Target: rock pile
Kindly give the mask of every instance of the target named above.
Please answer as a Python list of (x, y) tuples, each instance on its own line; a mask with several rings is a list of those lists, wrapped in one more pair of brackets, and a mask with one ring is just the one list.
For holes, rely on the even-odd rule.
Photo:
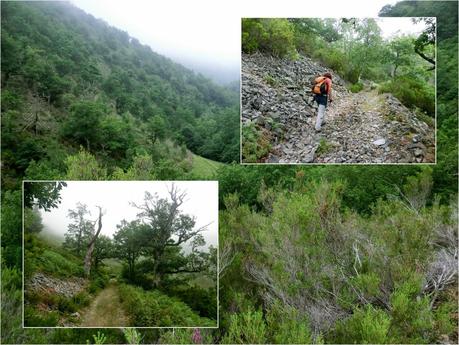
[(73, 296), (84, 289), (89, 281), (83, 278), (72, 278), (67, 280), (63, 280), (56, 278), (48, 276), (42, 273), (36, 273), (30, 280), (26, 285), (27, 290), (41, 293), (54, 294), (59, 294), (69, 298)]
[(274, 58), (260, 54), (242, 55), (242, 90), (241, 99), (243, 132), (245, 126), (254, 125), (262, 132), (269, 133), (268, 137), (271, 143), (271, 151), (262, 161), (268, 163), (401, 163), (434, 162), (434, 130), (418, 118), (391, 95), (379, 95), (373, 89), (355, 94), (350, 93), (346, 88), (342, 79), (333, 71), (333, 90), (335, 102), (326, 110), (326, 123), (321, 132), (317, 133), (314, 129), (317, 107), (310, 92), (310, 83), (313, 78), (329, 70), (305, 57), (295, 61)]

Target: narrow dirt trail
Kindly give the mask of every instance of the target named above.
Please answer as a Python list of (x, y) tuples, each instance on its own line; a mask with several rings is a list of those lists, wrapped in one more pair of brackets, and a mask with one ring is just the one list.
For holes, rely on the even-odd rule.
[(112, 284), (101, 291), (92, 302), (89, 307), (82, 311), (81, 316), (81, 327), (125, 327), (129, 326), (129, 319), (126, 314), (123, 307), (120, 302), (118, 290), (116, 285)]

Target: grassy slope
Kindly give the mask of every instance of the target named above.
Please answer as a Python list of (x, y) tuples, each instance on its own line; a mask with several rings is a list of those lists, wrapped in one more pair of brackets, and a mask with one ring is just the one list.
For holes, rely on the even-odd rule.
[(223, 163), (222, 163), (208, 159), (205, 158), (194, 154), (192, 154), (192, 160), (193, 158), (192, 167), (192, 171), (195, 175), (200, 176), (204, 177), (202, 178), (212, 177), (217, 170), (219, 168), (225, 164)]
[(66, 250), (52, 243), (47, 240), (33, 235), (30, 235), (25, 237), (25, 249), (24, 262), (26, 278), (30, 278), (35, 272), (42, 272), (59, 278), (76, 276), (83, 277), (83, 264), (81, 260), (70, 253)]

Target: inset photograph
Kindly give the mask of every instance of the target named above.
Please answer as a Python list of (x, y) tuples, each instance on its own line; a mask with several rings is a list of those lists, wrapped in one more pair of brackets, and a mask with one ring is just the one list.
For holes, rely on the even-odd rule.
[(280, 163), (303, 164), (310, 163), (411, 164), (436, 163), (436, 18), (409, 18), (242, 18), (241, 107), (241, 163)]
[(24, 327), (218, 327), (218, 181), (157, 181), (153, 182), (127, 181), (71, 181), (35, 182), (24, 182), (23, 198), (24, 266)]

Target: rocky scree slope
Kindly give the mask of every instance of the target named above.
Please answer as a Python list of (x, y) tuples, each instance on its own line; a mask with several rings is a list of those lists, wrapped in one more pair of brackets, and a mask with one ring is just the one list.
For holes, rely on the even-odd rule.
[(70, 278), (65, 280), (52, 277), (39, 272), (34, 275), (26, 285), (26, 290), (32, 291), (43, 294), (59, 294), (68, 298), (72, 297), (79, 292), (83, 291), (88, 284), (87, 279), (76, 277)]
[[(242, 91), (241, 98), (242, 132), (251, 124), (271, 145), (270, 153), (258, 161), (268, 163), (431, 163), (435, 162), (434, 130), (390, 94), (379, 95), (372, 89), (353, 94), (348, 91), (343, 80), (335, 73), (333, 79), (334, 102), (327, 108), (325, 124), (320, 133), (314, 130), (317, 108), (309, 89), (310, 79), (329, 70), (305, 56), (295, 61), (275, 58), (258, 53), (250, 55), (242, 54)], [(243, 163), (250, 163), (243, 156)]]

